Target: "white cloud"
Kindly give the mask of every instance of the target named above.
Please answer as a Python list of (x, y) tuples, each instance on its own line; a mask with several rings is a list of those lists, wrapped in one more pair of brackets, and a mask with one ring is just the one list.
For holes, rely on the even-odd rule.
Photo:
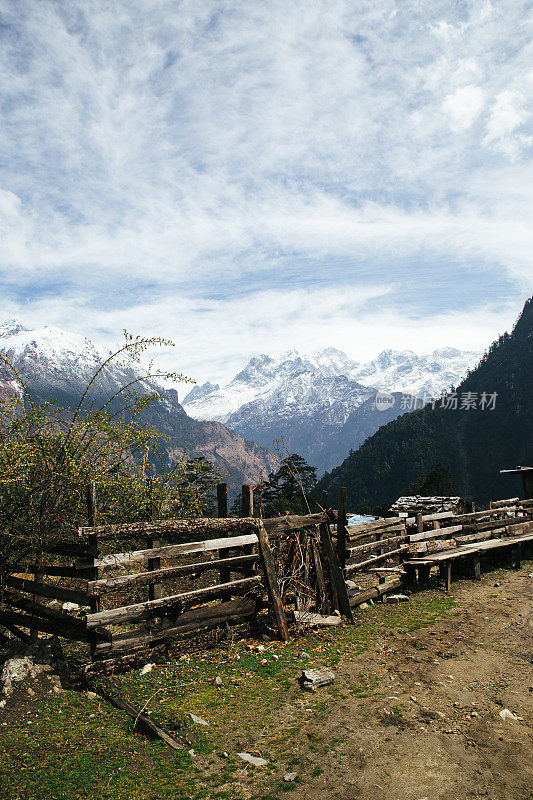
[(513, 90), (505, 90), (496, 96), (487, 125), (487, 129), (484, 141), (485, 145), (491, 145), (505, 155), (513, 159), (517, 157), (522, 149), (530, 147), (533, 142), (533, 137), (517, 130), (526, 122), (530, 114), (525, 107), (525, 97), (518, 92)]
[(443, 102), (444, 111), (450, 116), (451, 126), (455, 131), (462, 131), (470, 128), (481, 112), (484, 105), (484, 92), (479, 86), (473, 85), (467, 85), (458, 89), (452, 94), (448, 95)]
[(17, 195), (10, 191), (0, 190), (0, 253), (4, 264), (16, 266), (27, 263), (27, 255), (28, 243), (33, 233), (31, 219), (23, 214), (21, 200)]
[[(5, 293), (1, 316), (27, 312), (62, 326), (105, 337), (122, 328), (153, 330), (181, 339), (186, 363), (216, 374), (212, 343), (203, 326), (216, 333), (219, 361), (235, 363), (244, 348), (291, 346), (316, 335), (342, 348), (346, 330), (366, 341), (362, 328), (353, 328), (353, 308), (361, 318), (367, 313), (356, 297), (364, 297), (375, 319), (396, 321), (383, 327), (389, 337), (401, 330), (405, 346), (434, 323), (440, 334), (457, 307), (466, 339), (479, 340), (464, 307), (486, 308), (503, 294), (513, 309), (533, 287), (531, 203), (532, 169), (527, 157), (531, 60), (522, 4), (507, 0), (497, 5), (331, 0), (282, 2), (175, 0), (108, 2), (0, 0), (0, 97), (4, 114), (0, 128), (0, 275)], [(372, 293), (392, 285), (403, 316), (392, 306), (390, 294)], [(497, 334), (501, 319), (490, 315), (483, 331)], [(381, 338), (371, 319), (366, 319), (375, 341)], [(442, 289), (445, 268), (455, 275)], [(450, 281), (461, 281), (457, 294), (449, 290)]]

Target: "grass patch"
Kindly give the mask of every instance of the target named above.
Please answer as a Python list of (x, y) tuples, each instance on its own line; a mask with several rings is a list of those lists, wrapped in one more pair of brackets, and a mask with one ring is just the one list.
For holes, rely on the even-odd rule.
[[(320, 724), (331, 706), (339, 702), (339, 686), (328, 687), (318, 695), (303, 693), (295, 681), (302, 667), (322, 664), (335, 668), (342, 662), (353, 661), (384, 631), (410, 631), (430, 625), (454, 610), (452, 597), (421, 593), (402, 606), (385, 606), (356, 613), (356, 624), (307, 635), (287, 643), (267, 642), (264, 652), (250, 652), (245, 641), (235, 643), (229, 640), (216, 650), (161, 664), (142, 677), (137, 670), (113, 679), (118, 694), (140, 707), (145, 706), (156, 721), (180, 738), (186, 728), (192, 741), (177, 753), (157, 740), (150, 741), (133, 729), (133, 721), (104, 703), (70, 691), (32, 702), (32, 715), (0, 728), (0, 780), (3, 800), (195, 800), (202, 798), (238, 800), (253, 784), (254, 798), (273, 797), (293, 787), (279, 782), (285, 772), (307, 769), (309, 777), (319, 777), (321, 768), (305, 764), (300, 751), (303, 738), (309, 743), (309, 751), (319, 753), (332, 744), (322, 739)], [(362, 672), (348, 689), (342, 688), (342, 698), (361, 699), (377, 690), (377, 679)], [(263, 756), (269, 762), (266, 768), (247, 767), (235, 754), (242, 750)], [(193, 725), (187, 713), (194, 712), (210, 722), (207, 728)], [(212, 682), (218, 674), (223, 680), (220, 690)], [(303, 649), (310, 658), (298, 655)], [(192, 746), (196, 756), (188, 755)]]

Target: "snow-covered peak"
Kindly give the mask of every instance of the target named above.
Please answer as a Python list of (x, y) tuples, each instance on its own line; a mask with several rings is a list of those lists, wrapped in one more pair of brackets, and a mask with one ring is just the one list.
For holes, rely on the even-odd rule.
[[(30, 329), (15, 320), (8, 320), (0, 324), (0, 350), (14, 367), (28, 386), (38, 393), (45, 388), (48, 393), (51, 389), (70, 394), (78, 394), (83, 391), (102, 363), (109, 356), (110, 351), (96, 345), (85, 337), (51, 325), (46, 325), (40, 328)], [(112, 361), (102, 372), (94, 386), (95, 391), (110, 394), (136, 378), (139, 374), (138, 369), (132, 365)], [(147, 392), (162, 389), (154, 381), (139, 383), (138, 388)]]
[(312, 354), (305, 354), (293, 349), (274, 356), (260, 354), (252, 357), (244, 368), (224, 387), (215, 386), (210, 391), (211, 384), (205, 384), (201, 387), (194, 387), (184, 399), (183, 405), (189, 409), (187, 413), (199, 419), (211, 419), (226, 422), (233, 413), (246, 404), (280, 395), (280, 388), (284, 386), (283, 395), (287, 400), (292, 396), (287, 387), (293, 385), (296, 397), (317, 378), (349, 377), (351, 373), (358, 365), (342, 352), (333, 348), (328, 349)]
[(373, 360), (351, 372), (351, 376), (365, 385), (372, 386), (384, 391), (407, 393), (421, 397), (434, 397), (458, 383), (479, 361), (481, 353), (469, 351), (461, 351), (454, 348), (444, 348), (427, 355), (419, 355), (410, 350), (402, 351), (384, 350)]
[(361, 365), (347, 356), (344, 352), (332, 347), (330, 347), (315, 353), (312, 358), (316, 366), (322, 370), (328, 370), (328, 374), (344, 375), (348, 376)]
[(213, 384), (208, 381), (201, 385), (195, 385), (191, 390), (188, 395), (190, 402), (202, 400), (203, 399), (219, 389), (219, 384)]
[(8, 337), (24, 332), (29, 331), (18, 320), (14, 319), (8, 319), (0, 323), (0, 338)]
[(341, 351), (331, 347), (311, 354), (304, 354), (294, 349), (288, 350), (276, 356), (262, 354), (252, 357), (244, 369), (235, 376), (229, 385), (236, 386), (243, 382), (263, 387), (275, 381), (308, 371), (330, 376), (341, 375), (349, 376), (359, 365)]
[[(184, 399), (183, 404), (188, 414), (199, 419), (214, 419), (225, 422), (241, 407), (255, 401), (268, 402), (279, 402), (279, 398), (301, 397), (301, 392), (311, 385), (318, 388), (317, 402), (327, 402), (328, 388), (336, 385), (320, 379), (342, 377), (363, 386), (393, 392), (403, 392), (420, 396), (437, 396), (452, 385), (456, 385), (479, 360), (481, 354), (446, 348), (421, 356), (412, 351), (383, 350), (374, 360), (362, 364), (352, 359), (341, 350), (328, 348), (310, 355), (292, 349), (277, 356), (262, 354), (252, 357), (246, 366), (224, 387), (217, 386), (210, 389), (208, 383), (199, 389), (195, 387)], [(292, 382), (294, 390), (292, 394), (288, 389)], [(348, 392), (352, 397), (353, 386)]]
[(99, 363), (105, 355), (105, 351), (97, 347), (85, 337), (69, 332), (57, 327), (50, 325), (35, 329), (28, 329), (16, 320), (9, 320), (0, 324), (0, 346), (3, 351), (18, 359), (32, 354), (36, 355), (45, 353), (49, 361), (54, 363), (58, 366), (73, 359), (91, 367)]
[(459, 349), (448, 347), (450, 348), (445, 348), (434, 350), (432, 354), (434, 358), (439, 359), (453, 359), (461, 356), (463, 353)]

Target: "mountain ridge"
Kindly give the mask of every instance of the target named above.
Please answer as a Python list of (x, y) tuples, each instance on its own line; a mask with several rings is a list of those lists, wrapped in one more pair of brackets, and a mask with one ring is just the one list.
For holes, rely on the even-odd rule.
[(208, 382), (193, 388), (182, 401), (187, 413), (199, 419), (216, 419), (226, 422), (232, 413), (246, 402), (251, 402), (273, 392), (277, 384), (288, 377), (294, 377), (303, 371), (329, 376), (344, 376), (365, 386), (384, 391), (401, 392), (419, 396), (436, 396), (464, 375), (480, 358), (482, 354), (476, 351), (462, 351), (452, 347), (438, 349), (429, 354), (420, 356), (410, 350), (398, 351), (386, 348), (373, 360), (363, 363), (353, 360), (342, 351), (330, 347), (312, 354), (301, 353), (296, 350), (289, 350), (277, 357), (262, 354), (252, 357), (244, 368), (237, 373), (224, 387)]

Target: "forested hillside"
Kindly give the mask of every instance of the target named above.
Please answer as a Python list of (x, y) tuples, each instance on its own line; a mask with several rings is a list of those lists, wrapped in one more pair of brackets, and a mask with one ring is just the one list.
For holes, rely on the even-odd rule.
[[(455, 491), (468, 498), (483, 502), (517, 492), (522, 488), (514, 478), (499, 476), (499, 469), (533, 462), (533, 298), (529, 298), (511, 334), (507, 333), (494, 342), (478, 366), (457, 388), (457, 409), (442, 407), (440, 402), (403, 416), (382, 427), (338, 467), (322, 478), (317, 488), (335, 493), (338, 486), (345, 485), (348, 491), (348, 503), (352, 510), (366, 511), (395, 499), (417, 480), (426, 475), (435, 463), (442, 463), (451, 471)], [(475, 400), (475, 408), (461, 408), (467, 394)], [(497, 394), (493, 410), (489, 396)], [(447, 403), (453, 407), (453, 401), (448, 396)]]

